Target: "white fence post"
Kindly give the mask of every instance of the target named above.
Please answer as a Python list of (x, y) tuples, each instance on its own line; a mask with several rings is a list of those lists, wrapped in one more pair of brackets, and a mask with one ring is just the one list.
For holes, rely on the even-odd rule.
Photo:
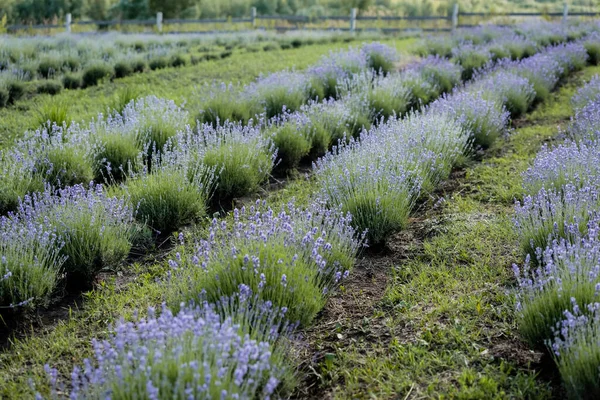
[(564, 3), (563, 12), (563, 23), (567, 23), (568, 15), (568, 6), (567, 2)]
[(71, 33), (72, 13), (67, 13), (66, 16), (65, 28), (67, 33)]
[(356, 22), (357, 10), (356, 8), (352, 8), (351, 10), (350, 21), (350, 31), (353, 32), (355, 31), (356, 27)]
[(163, 13), (161, 12), (157, 12), (156, 17), (156, 25), (158, 32), (162, 32), (163, 24)]
[(453, 32), (457, 29), (458, 25), (458, 19), (459, 7), (458, 3), (455, 3), (454, 6), (452, 16), (452, 32)]
[(252, 7), (251, 10), (251, 19), (252, 27), (254, 28), (256, 25), (256, 21), (257, 11), (256, 7)]

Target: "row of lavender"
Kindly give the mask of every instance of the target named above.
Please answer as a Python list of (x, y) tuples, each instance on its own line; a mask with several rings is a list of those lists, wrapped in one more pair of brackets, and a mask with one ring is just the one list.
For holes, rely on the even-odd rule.
[[(290, 362), (287, 350), (290, 333), (296, 324), (308, 325), (322, 307), (328, 294), (346, 277), (366, 236), (374, 242), (402, 226), (415, 200), (423, 190), (432, 188), (448, 175), (457, 158), (470, 154), (478, 146), (488, 146), (506, 127), (509, 117), (503, 106), (509, 97), (505, 92), (510, 85), (495, 85), (489, 94), (480, 93), (481, 89), (509, 74), (512, 81), (522, 82), (518, 71), (553, 81), (550, 91), (561, 77), (585, 65), (586, 51), (580, 44), (547, 49), (526, 63), (508, 62), (481, 74), (480, 78), (442, 98), (420, 113), (414, 113), (404, 120), (394, 118), (339, 147), (316, 163), (318, 187), (315, 201), (305, 210), (290, 204), (275, 212), (260, 200), (255, 206), (234, 211), (230, 222), (214, 220), (207, 234), (190, 244), (182, 243), (169, 263), (171, 270), (165, 282), (166, 304), (158, 317), (152, 309), (149, 316), (132, 323), (120, 321), (108, 340), (94, 343), (95, 361), (85, 361), (83, 368), (73, 370), (71, 398), (94, 398), (138, 396), (152, 398), (267, 398), (286, 390), (290, 382)], [(64, 393), (57, 371), (47, 367), (55, 395)], [(531, 105), (535, 96), (533, 85), (528, 80), (522, 91)]]
[(570, 398), (597, 398), (600, 394), (600, 304), (598, 300), (600, 293), (600, 213), (600, 170), (600, 145), (597, 137), (600, 127), (600, 77), (595, 77), (572, 98), (576, 114), (565, 133), (565, 143), (552, 147), (544, 147), (537, 156), (532, 166), (524, 175), (524, 186), (528, 194), (522, 202), (516, 205), (516, 223), (527, 258), (523, 267), (514, 267), (519, 282), (518, 309), (521, 332), (531, 344), (542, 348), (546, 345), (552, 351)]
[[(367, 72), (357, 74), (346, 84), (346, 92), (341, 99), (306, 105), (298, 112), (250, 125), (228, 122), (221, 126), (201, 125), (195, 130), (186, 125), (187, 112), (170, 101), (149, 97), (133, 101), (121, 111), (102, 116), (86, 125), (55, 126), (37, 131), (10, 150), (0, 153), (2, 163), (0, 202), (3, 211), (18, 209), (11, 217), (2, 219), (3, 251), (6, 260), (2, 269), (2, 304), (35, 306), (46, 302), (59, 282), (66, 282), (73, 287), (86, 287), (101, 269), (123, 261), (137, 241), (146, 237), (140, 224), (165, 234), (205, 215), (210, 196), (222, 201), (253, 192), (265, 181), (279, 160), (278, 167), (295, 167), (303, 156), (316, 157), (325, 153), (331, 144), (356, 132), (358, 108), (374, 110), (371, 93), (377, 93), (382, 109), (408, 98), (406, 87), (426, 89), (429, 100), (440, 94), (430, 90), (442, 86), (446, 91), (460, 82), (460, 68), (444, 59), (430, 58), (407, 69), (400, 74), (377, 75)], [(550, 91), (558, 78), (545, 70), (543, 59), (533, 57), (520, 62), (505, 62), (504, 72), (494, 72), (469, 85), (469, 90), (456, 93), (435, 105), (443, 114), (470, 115), (478, 145), (486, 146), (499, 135), (506, 121), (499, 104), (503, 103), (515, 114), (526, 111), (537, 93)], [(391, 231), (401, 227), (421, 185), (430, 185), (444, 178), (425, 171), (416, 178), (409, 174), (394, 183), (405, 196), (403, 204), (393, 201), (391, 207), (404, 208), (404, 216), (396, 215), (400, 222), (385, 216), (387, 227), (375, 228), (373, 215), (362, 213), (363, 204), (355, 204), (334, 191), (336, 186), (326, 180), (340, 178), (328, 172), (320, 173), (331, 192), (322, 194), (333, 204), (341, 204), (354, 215), (354, 225), (363, 230), (368, 228), (371, 243), (379, 242)], [(448, 171), (457, 155), (463, 152), (465, 135), (458, 129), (449, 129), (444, 135), (455, 135), (455, 148), (446, 149), (447, 142), (433, 143), (429, 153), (431, 168), (445, 163), (443, 170)], [(428, 135), (447, 124), (449, 117), (431, 117), (427, 124)], [(391, 49), (374, 44), (369, 52), (389, 61), (395, 56)], [(325, 171), (337, 162), (346, 158), (330, 155), (321, 160), (319, 169)], [(385, 125), (379, 133), (366, 136), (380, 136), (385, 129), (403, 129), (415, 119), (410, 117), (408, 122)], [(93, 180), (110, 183), (125, 182), (112, 187), (110, 196), (100, 186), (87, 184)], [(553, 49), (556, 54), (576, 48), (582, 54), (582, 47), (570, 45)], [(406, 137), (403, 146), (412, 146), (414, 157), (422, 150)], [(351, 141), (344, 149), (348, 154), (357, 142)], [(387, 116), (392, 119), (397, 109), (392, 106)], [(362, 127), (377, 117), (366, 119)], [(374, 152), (380, 142), (373, 141)], [(377, 203), (375, 215), (381, 215)], [(370, 193), (380, 200), (379, 193)]]

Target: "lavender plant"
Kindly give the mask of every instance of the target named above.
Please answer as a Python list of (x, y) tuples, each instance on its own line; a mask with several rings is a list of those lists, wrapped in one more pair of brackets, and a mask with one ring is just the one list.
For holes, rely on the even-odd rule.
[(600, 377), (598, 373), (600, 366), (599, 342), (600, 338), (600, 304), (596, 300), (586, 305), (583, 310), (579, 308), (577, 298), (571, 298), (572, 304), (564, 313), (563, 319), (557, 326), (552, 348), (557, 366), (567, 392), (568, 397), (572, 399), (593, 399), (600, 396)]
[(591, 102), (597, 100), (600, 95), (600, 76), (595, 75), (592, 79), (578, 90), (572, 98), (571, 102), (575, 110), (577, 111), (581, 110)]
[(543, 188), (554, 190), (560, 190), (567, 185), (572, 185), (576, 188), (591, 187), (600, 188), (600, 154), (596, 146), (568, 141), (553, 148), (546, 145), (539, 151), (531, 167), (523, 174), (524, 186), (526, 193), (535, 194)]
[(425, 113), (436, 114), (445, 114), (451, 116), (468, 130), (470, 133), (473, 145), (488, 148), (498, 138), (504, 133), (508, 123), (509, 114), (499, 101), (487, 100), (484, 93), (480, 91), (472, 92), (458, 90), (449, 95), (444, 95), (430, 105), (425, 111)]
[(267, 118), (272, 118), (288, 111), (292, 112), (296, 111), (311, 98), (311, 83), (308, 76), (302, 73), (289, 71), (283, 71), (274, 73), (259, 78), (256, 83), (247, 86), (242, 95), (250, 97), (261, 106), (265, 113)]
[(460, 84), (462, 80), (462, 67), (459, 65), (439, 56), (429, 56), (418, 63), (410, 66), (406, 69), (416, 71), (433, 86), (438, 88), (443, 93), (447, 93)]
[(597, 143), (600, 130), (600, 98), (593, 100), (576, 113), (574, 118), (572, 118), (570, 126), (568, 128), (566, 133), (569, 138), (579, 143)]
[(468, 43), (461, 43), (452, 50), (452, 57), (455, 62), (461, 65), (462, 69), (462, 77), (464, 81), (471, 79), (475, 71), (485, 65), (492, 59), (492, 55), (487, 48), (478, 46)]
[(537, 266), (532, 266), (528, 257), (522, 268), (512, 266), (519, 284), (517, 299), (517, 314), (519, 322), (519, 328), (524, 337), (533, 345), (540, 347), (553, 338), (554, 327), (561, 321), (564, 310), (570, 309), (572, 298), (583, 305), (597, 300), (600, 279), (598, 265), (600, 258), (600, 246), (598, 242), (598, 224), (587, 234), (571, 243), (564, 239), (553, 240), (545, 250), (539, 249)]
[(62, 244), (57, 238), (55, 234), (41, 223), (32, 221), (28, 223), (20, 223), (6, 217), (0, 217), (0, 311), (5, 308), (12, 309), (23, 307), (30, 308), (40, 305), (44, 305), (55, 288), (58, 281), (64, 258), (59, 255)]
[(349, 217), (336, 211), (326, 209), (317, 203), (306, 210), (298, 209), (292, 203), (277, 213), (259, 201), (254, 207), (233, 210), (233, 223), (213, 221), (206, 239), (198, 241), (192, 250), (182, 249), (170, 263), (172, 268), (167, 297), (170, 307), (177, 307), (181, 302), (194, 301), (200, 293), (205, 293), (209, 301), (235, 293), (240, 285), (246, 285), (262, 300), (271, 302), (278, 307), (284, 307), (288, 310), (287, 317), (290, 321), (299, 321), (303, 324), (309, 323), (324, 304), (325, 297), (348, 273), (354, 262), (354, 256), (360, 244), (353, 230), (349, 225)]
[(362, 45), (360, 51), (366, 60), (368, 68), (385, 75), (393, 71), (395, 67), (395, 63), (399, 57), (395, 49), (391, 47), (378, 42), (373, 42)]
[(63, 266), (68, 283), (77, 286), (84, 286), (90, 283), (95, 274), (103, 268), (115, 266), (126, 258), (138, 229), (133, 223), (134, 210), (128, 203), (127, 199), (108, 196), (100, 185), (91, 184), (88, 186), (78, 185), (55, 191), (48, 187), (44, 192), (25, 196), (16, 213), (9, 216), (14, 225), (43, 224), (45, 229), (56, 235), (58, 241), (64, 243), (59, 254), (66, 259)]
[[(194, 307), (184, 307), (175, 315), (164, 304), (159, 316), (152, 308), (148, 310), (148, 316), (132, 322), (119, 321), (108, 339), (101, 341), (93, 340), (94, 355), (92, 360), (86, 359), (83, 366), (74, 368), (69, 399), (103, 399), (107, 397), (168, 399), (199, 399), (232, 398), (242, 399), (271, 398), (289, 376), (289, 370), (281, 346), (274, 346), (278, 332), (282, 325), (281, 316), (285, 311), (263, 304), (253, 308), (246, 304), (248, 300), (242, 298), (238, 313), (222, 317), (222, 307), (203, 303)], [(52, 386), (52, 397), (61, 398), (65, 391), (58, 380), (58, 372), (47, 365), (46, 369)], [(266, 333), (249, 332), (249, 327), (245, 324), (249, 319), (265, 324), (272, 323)]]
[(469, 91), (481, 92), (485, 99), (502, 103), (513, 119), (518, 117), (528, 111), (533, 103), (536, 93), (534, 88), (528, 79), (510, 72), (500, 70), (488, 73), (483, 77), (474, 81), (467, 89)]
[(525, 254), (535, 255), (538, 249), (545, 249), (555, 239), (563, 238), (571, 242), (586, 234), (589, 224), (597, 220), (598, 214), (598, 192), (596, 188), (590, 187), (583, 187), (579, 188), (569, 183), (560, 190), (547, 190), (543, 188), (536, 194), (526, 196), (522, 202), (517, 202), (515, 206), (515, 224), (520, 235), (521, 246)]
[(261, 183), (267, 179), (273, 168), (277, 152), (272, 142), (263, 133), (258, 126), (244, 126), (234, 123), (227, 123), (215, 128), (208, 124), (198, 126), (197, 131), (189, 129), (175, 136), (173, 149), (165, 153), (166, 162), (183, 165), (187, 172), (188, 177), (192, 182), (198, 179), (203, 179), (207, 168), (215, 171), (214, 183), (215, 187), (214, 198), (221, 203), (229, 201), (235, 197), (240, 197), (256, 191)]

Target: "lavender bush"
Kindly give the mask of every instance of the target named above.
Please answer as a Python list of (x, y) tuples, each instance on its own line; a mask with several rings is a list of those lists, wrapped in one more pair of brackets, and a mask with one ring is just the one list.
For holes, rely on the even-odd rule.
[(552, 348), (558, 368), (569, 398), (574, 399), (593, 399), (600, 397), (600, 376), (597, 372), (600, 368), (600, 329), (600, 304), (596, 301), (587, 304), (583, 310), (578, 307), (579, 300), (572, 297), (570, 307), (564, 311), (564, 318), (557, 326), (555, 337)]
[(424, 112), (432, 114), (446, 114), (452, 117), (469, 131), (471, 136), (473, 145), (488, 148), (498, 138), (502, 135), (508, 125), (509, 114), (505, 109), (500, 101), (487, 100), (484, 93), (480, 91), (472, 92), (458, 90), (449, 95), (445, 95), (431, 104)]
[(596, 188), (600, 187), (600, 153), (596, 146), (568, 141), (553, 148), (550, 148), (546, 145), (539, 151), (531, 167), (523, 175), (525, 192), (531, 194), (535, 194), (543, 188), (554, 190), (560, 190), (567, 185), (572, 185), (577, 188), (582, 188), (587, 186)]
[[(184, 307), (175, 315), (164, 305), (159, 315), (152, 308), (148, 310), (148, 316), (132, 322), (119, 321), (108, 339), (101, 341), (93, 340), (94, 355), (92, 360), (86, 359), (82, 367), (74, 367), (69, 399), (141, 398), (158, 399), (204, 399), (225, 398), (248, 399), (259, 398), (270, 399), (289, 376), (288, 367), (280, 346), (276, 347), (277, 333), (282, 327), (282, 315), (286, 312), (264, 303), (254, 307), (247, 304), (249, 300), (240, 295), (237, 303), (238, 312), (232, 315), (222, 316), (223, 307), (215, 306), (206, 303), (193, 307)], [(52, 387), (52, 398), (63, 398), (65, 390), (57, 378), (58, 372), (46, 364), (46, 368)], [(254, 329), (251, 335), (247, 321), (269, 324), (264, 334)]]
[(199, 240), (193, 249), (182, 248), (169, 263), (172, 268), (172, 275), (168, 285), (168, 303), (175, 308), (182, 302), (194, 301), (200, 293), (205, 293), (210, 301), (235, 293), (240, 285), (246, 285), (263, 300), (288, 309), (287, 317), (291, 321), (299, 321), (303, 324), (309, 323), (324, 304), (326, 294), (336, 287), (352, 266), (360, 243), (349, 223), (349, 216), (325, 208), (320, 204), (315, 204), (305, 211), (291, 204), (277, 212), (258, 201), (255, 206), (234, 211), (232, 223), (213, 221), (207, 239)]
[(60, 249), (60, 256), (65, 257), (64, 268), (69, 283), (78, 286), (88, 284), (98, 271), (106, 267), (114, 266), (123, 261), (128, 254), (138, 229), (133, 223), (134, 210), (128, 203), (127, 199), (108, 196), (102, 186), (90, 184), (89, 186), (78, 185), (54, 191), (49, 187), (43, 192), (25, 196), (16, 213), (9, 216), (10, 221), (17, 226), (27, 226), (31, 224), (43, 224), (46, 230), (56, 235), (58, 241), (64, 243)]
[(573, 242), (587, 232), (589, 224), (598, 219), (598, 192), (596, 188), (588, 187), (577, 188), (575, 185), (567, 184), (560, 190), (550, 190), (542, 189), (535, 195), (526, 196), (522, 202), (517, 202), (515, 208), (516, 213), (515, 223), (520, 235), (521, 245), (525, 253), (534, 256), (538, 249), (544, 249), (555, 239), (563, 238)]
[(578, 90), (572, 98), (572, 104), (576, 111), (582, 110), (586, 106), (591, 102), (597, 100), (600, 93), (600, 76), (595, 75), (591, 80)]
[(260, 184), (267, 179), (273, 168), (277, 152), (271, 140), (263, 134), (259, 127), (251, 126), (243, 126), (238, 123), (228, 122), (216, 128), (208, 124), (198, 126), (197, 130), (188, 129), (175, 137), (173, 148), (164, 154), (165, 162), (180, 165), (186, 172), (191, 182), (204, 180), (207, 168), (215, 171), (214, 182), (215, 188), (214, 195), (216, 200), (225, 202), (237, 197), (249, 194), (257, 190)]
[(467, 89), (468, 91), (481, 92), (487, 100), (499, 102), (503, 105), (514, 119), (527, 112), (533, 103), (536, 93), (533, 86), (528, 79), (510, 72), (500, 70), (488, 73), (483, 77), (474, 81)]
[(64, 258), (59, 255), (62, 244), (51, 229), (46, 228), (43, 222), (36, 222), (22, 223), (6, 217), (0, 217), (0, 310), (7, 308), (12, 309), (20, 307), (32, 308), (38, 305), (44, 305), (55, 288), (58, 281)]
[(577, 142), (590, 143), (597, 143), (600, 130), (600, 98), (593, 100), (576, 113), (575, 117), (573, 117), (566, 133), (568, 137)]
[(372, 42), (363, 45), (360, 50), (361, 53), (367, 61), (367, 65), (370, 69), (383, 74), (388, 74), (394, 70), (394, 64), (398, 59), (399, 57), (396, 49), (378, 42)]

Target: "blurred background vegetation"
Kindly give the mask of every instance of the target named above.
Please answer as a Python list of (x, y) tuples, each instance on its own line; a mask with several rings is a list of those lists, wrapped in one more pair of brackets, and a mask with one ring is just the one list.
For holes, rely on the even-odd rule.
[[(64, 14), (71, 13), (75, 19), (90, 20), (135, 19), (151, 19), (157, 11), (162, 11), (165, 18), (205, 18), (240, 17), (249, 15), (251, 7), (255, 7), (260, 15), (293, 15), (316, 16), (348, 15), (351, 8), (358, 8), (361, 15), (391, 15), (412, 16), (447, 15), (456, 1), (460, 4), (460, 10), (467, 12), (495, 12), (499, 13), (520, 11), (543, 12), (561, 12), (564, 0), (381, 0), (0, 0), (0, 19), (7, 23), (34, 24), (55, 23), (64, 19)], [(568, 0), (570, 12), (593, 12), (600, 11), (600, 0)]]

